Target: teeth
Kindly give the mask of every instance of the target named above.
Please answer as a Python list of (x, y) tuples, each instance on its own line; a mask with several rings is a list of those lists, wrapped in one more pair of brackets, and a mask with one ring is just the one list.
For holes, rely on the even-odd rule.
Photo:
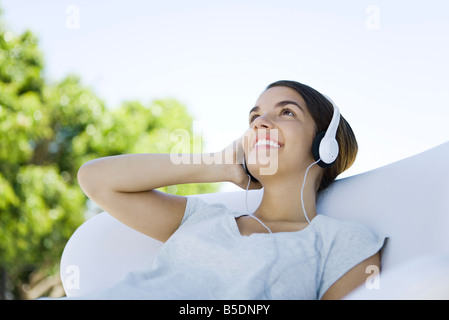
[(259, 140), (256, 144), (255, 147), (266, 145), (267, 145), (271, 146), (269, 147), (280, 148), (280, 145), (277, 143), (273, 141), (264, 139)]

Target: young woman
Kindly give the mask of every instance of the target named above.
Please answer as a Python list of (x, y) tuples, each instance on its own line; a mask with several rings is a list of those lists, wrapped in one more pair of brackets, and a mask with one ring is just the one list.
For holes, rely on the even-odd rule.
[[(249, 128), (241, 138), (224, 150), (213, 155), (219, 161), (197, 164), (174, 164), (169, 154), (130, 154), (96, 159), (83, 165), (78, 172), (79, 183), (86, 195), (111, 215), (131, 227), (164, 243), (156, 258), (147, 269), (129, 274), (122, 282), (110, 289), (93, 296), (91, 298), (168, 299), (340, 299), (365, 281), (370, 274), (366, 272), (368, 266), (380, 266), (379, 252), (385, 239), (374, 234), (365, 227), (356, 223), (335, 220), (315, 212), (317, 193), (325, 188), (342, 172), (353, 164), (357, 151), (357, 143), (349, 124), (341, 116), (336, 138), (339, 144), (340, 152), (336, 161), (330, 168), (320, 168), (312, 154), (312, 144), (316, 135), (328, 128), (334, 110), (333, 105), (319, 92), (301, 83), (290, 81), (278, 81), (268, 86), (259, 97), (249, 115)], [(248, 170), (255, 179), (249, 188), (263, 188), (263, 198), (258, 208), (249, 215), (230, 211), (221, 204), (211, 204), (197, 198), (166, 194), (154, 189), (164, 186), (187, 183), (199, 183), (229, 181), (243, 188), (247, 187), (250, 180), (241, 163), (245, 154)]]

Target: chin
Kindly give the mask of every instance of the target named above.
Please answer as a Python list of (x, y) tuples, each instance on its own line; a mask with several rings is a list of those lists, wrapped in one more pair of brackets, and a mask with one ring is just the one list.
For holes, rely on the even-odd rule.
[(256, 174), (253, 176), (268, 175), (274, 175), (278, 172), (279, 166), (279, 158), (277, 152), (271, 152), (269, 153), (262, 149), (262, 152), (253, 152), (249, 155), (248, 160), (248, 165), (250, 172), (254, 172)]

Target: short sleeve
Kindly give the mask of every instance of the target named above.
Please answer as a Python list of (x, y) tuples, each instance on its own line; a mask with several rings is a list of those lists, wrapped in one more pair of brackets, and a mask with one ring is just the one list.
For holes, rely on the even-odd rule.
[(339, 221), (330, 224), (334, 226), (328, 226), (329, 230), (322, 230), (323, 240), (321, 268), (318, 291), (318, 298), (320, 299), (332, 285), (346, 273), (354, 267), (368, 258), (372, 256), (381, 250), (385, 242), (385, 236), (376, 234), (364, 225), (356, 223)]
[(207, 204), (206, 203), (205, 201), (197, 197), (193, 196), (188, 196), (187, 199), (186, 207), (183, 218), (181, 222), (181, 225), (190, 217), (196, 212), (198, 211), (198, 209)]

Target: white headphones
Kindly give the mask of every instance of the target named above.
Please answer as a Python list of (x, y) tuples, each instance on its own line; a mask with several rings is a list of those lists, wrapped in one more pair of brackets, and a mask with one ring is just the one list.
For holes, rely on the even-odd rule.
[(323, 168), (327, 168), (331, 167), (336, 160), (339, 153), (339, 147), (338, 143), (336, 139), (336, 135), (340, 120), (340, 114), (339, 109), (330, 98), (325, 95), (322, 95), (326, 97), (333, 106), (334, 109), (332, 118), (330, 123), (326, 131), (321, 132), (317, 134), (313, 142), (312, 147), (312, 151), (315, 161), (321, 160), (317, 164)]
[[(317, 164), (323, 168), (330, 168), (335, 162), (339, 153), (339, 146), (336, 139), (336, 135), (340, 120), (340, 114), (339, 109), (329, 97), (324, 95), (332, 105), (334, 109), (332, 118), (327, 130), (317, 134), (312, 145), (312, 151), (315, 161), (306, 170), (301, 190), (301, 200), (303, 212), (307, 221), (310, 225), (311, 222), (308, 217), (304, 204), (303, 193), (309, 169), (315, 164)], [(244, 156), (243, 166), (249, 178), (246, 190), (246, 206), (247, 214), (260, 222), (268, 231), (271, 235), (271, 230), (261, 221), (256, 217), (249, 213), (248, 206), (248, 190), (251, 180), (257, 181), (250, 173), (247, 169)], [(276, 251), (277, 249), (277, 243), (276, 245)]]

